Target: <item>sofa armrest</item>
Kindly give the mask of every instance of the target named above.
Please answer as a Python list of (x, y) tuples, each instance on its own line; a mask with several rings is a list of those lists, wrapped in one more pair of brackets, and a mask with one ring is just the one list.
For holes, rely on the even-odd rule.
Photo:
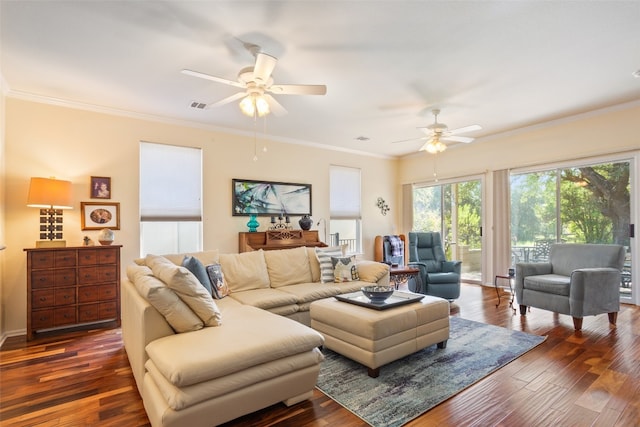
[(383, 263), (367, 260), (359, 260), (357, 263), (358, 272), (360, 280), (381, 285), (388, 285), (390, 277), (389, 270), (389, 265)]
[(581, 318), (585, 316), (603, 313), (619, 312), (619, 291), (621, 280), (621, 272), (613, 268), (583, 268), (572, 271), (571, 278), (569, 296), (570, 314), (575, 317)]
[(551, 263), (517, 263), (516, 265), (515, 288), (516, 298), (518, 302), (522, 301), (523, 288), (524, 282), (525, 277), (552, 273), (552, 267)]
[(173, 330), (160, 313), (147, 301), (140, 295), (133, 284), (126, 278), (121, 279), (121, 320), (122, 338), (135, 380), (141, 395), (145, 370), (144, 365), (148, 358), (145, 348), (147, 344), (159, 338), (174, 334)]

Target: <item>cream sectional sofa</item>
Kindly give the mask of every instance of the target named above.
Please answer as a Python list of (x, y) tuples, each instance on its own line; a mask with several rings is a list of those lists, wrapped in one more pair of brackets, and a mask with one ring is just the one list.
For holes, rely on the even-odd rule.
[[(189, 254), (205, 265), (219, 263), (231, 293), (222, 299), (208, 298), (196, 284), (198, 280), (181, 265), (186, 253), (138, 260), (127, 268), (127, 278), (122, 280), (122, 336), (133, 373), (147, 413), (153, 426), (214, 426), (279, 402), (291, 405), (311, 397), (323, 357), (318, 349), (323, 343), (322, 335), (310, 328), (309, 306), (313, 301), (356, 290), (369, 283), (389, 284), (388, 266), (371, 261), (357, 261), (358, 280), (340, 283), (322, 283), (320, 277), (327, 278), (325, 253), (322, 271), (314, 248), (301, 248), (251, 252), (239, 254), (221, 254), (211, 251)], [(158, 264), (165, 270), (157, 272)], [(180, 281), (175, 287), (171, 281)]]

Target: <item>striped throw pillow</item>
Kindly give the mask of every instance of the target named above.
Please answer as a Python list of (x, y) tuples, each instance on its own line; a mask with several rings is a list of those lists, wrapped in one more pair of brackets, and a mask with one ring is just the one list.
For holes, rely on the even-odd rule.
[(332, 283), (335, 281), (334, 274), (334, 269), (331, 258), (334, 257), (343, 257), (343, 252), (341, 246), (337, 246), (333, 247), (317, 248), (315, 249), (316, 257), (318, 260), (320, 268), (320, 279), (321, 283)]

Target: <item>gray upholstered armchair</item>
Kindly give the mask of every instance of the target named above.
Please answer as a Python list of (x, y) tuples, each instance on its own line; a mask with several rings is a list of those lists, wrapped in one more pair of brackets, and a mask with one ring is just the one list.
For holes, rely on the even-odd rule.
[(534, 307), (572, 316), (575, 330), (581, 330), (584, 316), (608, 313), (609, 322), (615, 325), (619, 308), (619, 290), (625, 254), (623, 246), (617, 245), (590, 244), (552, 244), (550, 250), (548, 263), (516, 263), (516, 276), (515, 291), (521, 315), (526, 315), (527, 307)]
[(456, 261), (446, 260), (441, 238), (440, 232), (409, 232), (409, 265), (420, 269), (420, 274), (419, 289), (415, 289), (415, 292), (441, 297), (451, 301), (460, 297), (461, 261)]

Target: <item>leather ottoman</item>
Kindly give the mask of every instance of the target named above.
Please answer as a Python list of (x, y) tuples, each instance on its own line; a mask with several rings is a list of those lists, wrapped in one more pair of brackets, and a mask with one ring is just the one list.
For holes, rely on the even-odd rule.
[(449, 335), (449, 302), (442, 298), (425, 295), (423, 299), (418, 302), (382, 310), (378, 310), (341, 301), (331, 298), (315, 301), (310, 305), (311, 327), (322, 334), (325, 339), (324, 346), (367, 367), (369, 376), (376, 378), (379, 374), (379, 367), (437, 343), (438, 348), (445, 348)]

